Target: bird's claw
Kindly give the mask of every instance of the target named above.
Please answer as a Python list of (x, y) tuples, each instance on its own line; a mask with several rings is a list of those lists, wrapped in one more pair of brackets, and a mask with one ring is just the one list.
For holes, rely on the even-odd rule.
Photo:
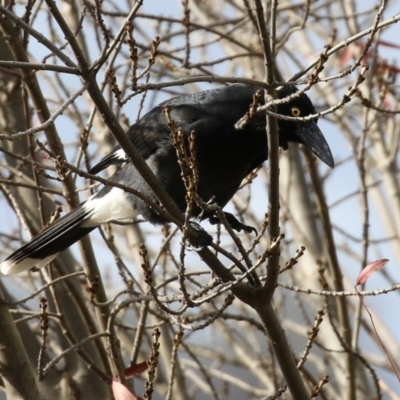
[[(254, 232), (256, 236), (257, 234), (258, 236), (258, 231), (253, 227), (248, 225), (242, 224), (234, 215), (230, 213), (224, 212), (225, 217), (231, 228), (237, 231), (237, 232), (241, 232), (242, 230), (247, 233), (250, 233)], [(218, 216), (213, 216), (209, 218), (209, 223), (213, 225), (217, 224), (221, 222)]]

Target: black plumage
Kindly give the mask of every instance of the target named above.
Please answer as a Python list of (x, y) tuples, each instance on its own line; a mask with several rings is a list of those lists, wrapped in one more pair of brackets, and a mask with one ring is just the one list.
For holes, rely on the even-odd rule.
[[(236, 129), (235, 124), (246, 114), (258, 88), (247, 85), (236, 84), (226, 87), (173, 98), (156, 106), (129, 129), (127, 133), (131, 141), (157, 177), (164, 188), (176, 203), (182, 212), (186, 211), (185, 189), (167, 121), (163, 109), (167, 104), (176, 127), (180, 127), (186, 136), (195, 131), (199, 181), (196, 193), (206, 202), (211, 199), (221, 207), (225, 206), (238, 189), (243, 179), (254, 169), (263, 163), (268, 157), (265, 114), (254, 115), (242, 129)], [(160, 215), (144, 202), (132, 194), (110, 186), (106, 186), (12, 254), (1, 265), (1, 273), (6, 274), (17, 273), (28, 269), (35, 265), (43, 266), (63, 250), (103, 223), (115, 220), (132, 220), (138, 213), (155, 225), (166, 222)], [(333, 167), (334, 163), (329, 147), (315, 121), (302, 122), (278, 120), (279, 140), (281, 148), (287, 149), (289, 141), (303, 143), (328, 166)], [(90, 172), (96, 174), (113, 164), (123, 164), (111, 180), (134, 188), (156, 202), (156, 197), (132, 164), (128, 162), (122, 150), (118, 146), (112, 153), (101, 160)], [(277, 113), (287, 116), (306, 116), (315, 113), (315, 108), (307, 95), (302, 94), (295, 99), (277, 106)], [(228, 214), (228, 220), (235, 230), (252, 230), (238, 222), (233, 215)], [(279, 91), (279, 99), (297, 92), (296, 87), (288, 86)], [(208, 218), (215, 222), (214, 215), (203, 212), (202, 219)], [(197, 217), (201, 211), (199, 207), (194, 207), (192, 216)]]

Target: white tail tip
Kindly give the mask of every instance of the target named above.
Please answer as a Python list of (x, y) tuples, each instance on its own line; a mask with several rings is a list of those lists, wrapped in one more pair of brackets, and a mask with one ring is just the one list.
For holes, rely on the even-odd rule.
[(22, 259), (19, 263), (12, 260), (6, 260), (0, 263), (0, 272), (4, 275), (12, 275), (20, 273), (28, 270), (35, 266), (38, 268), (42, 268), (54, 259), (59, 253), (56, 253), (41, 260), (29, 258)]

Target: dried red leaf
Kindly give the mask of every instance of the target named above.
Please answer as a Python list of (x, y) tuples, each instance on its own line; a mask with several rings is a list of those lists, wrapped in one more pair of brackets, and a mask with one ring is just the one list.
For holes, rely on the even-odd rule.
[(112, 384), (112, 390), (114, 397), (115, 400), (138, 400), (139, 398), (137, 397), (132, 393), (121, 383), (115, 379), (113, 379)]
[(356, 282), (356, 286), (359, 285), (364, 284), (371, 275), (375, 272), (379, 270), (390, 261), (387, 259), (381, 259), (372, 262), (367, 265), (360, 273), (357, 278)]
[(390, 71), (390, 72), (394, 74), (398, 74), (400, 72), (400, 68), (397, 67), (393, 65), (389, 65), (385, 67)]
[(148, 366), (147, 361), (145, 361), (143, 362), (138, 364), (134, 364), (129, 367), (125, 369), (124, 373), (126, 378), (129, 378), (139, 374), (147, 370)]

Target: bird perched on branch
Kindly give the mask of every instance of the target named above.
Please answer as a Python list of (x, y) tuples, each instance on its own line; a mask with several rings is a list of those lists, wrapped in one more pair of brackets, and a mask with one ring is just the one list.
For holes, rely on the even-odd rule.
[[(163, 109), (168, 106), (168, 117), (187, 139), (194, 131), (196, 165), (198, 180), (195, 193), (206, 202), (212, 202), (223, 208), (233, 196), (246, 176), (265, 161), (268, 157), (265, 115), (248, 110), (255, 110), (254, 97), (259, 88), (247, 85), (236, 84), (230, 86), (172, 98), (155, 107), (130, 128), (127, 133), (130, 140), (182, 212), (186, 211), (187, 187), (184, 183), (176, 149), (171, 138), (171, 128)], [(131, 193), (115, 187), (106, 185), (102, 189), (33, 238), (1, 263), (1, 272), (6, 275), (22, 272), (35, 266), (43, 267), (64, 250), (100, 225), (112, 221), (130, 221), (140, 214), (153, 224), (166, 223), (165, 219), (144, 201)], [(327, 165), (333, 168), (334, 162), (330, 149), (315, 120), (306, 122), (278, 119), (279, 145), (286, 150), (289, 142), (302, 143)], [(135, 189), (154, 202), (158, 202), (156, 197), (121, 149), (117, 147), (112, 153), (101, 160), (90, 172), (96, 174), (112, 164), (122, 164), (120, 168), (110, 180)], [(307, 94), (302, 94), (277, 106), (277, 113), (288, 117), (302, 117), (315, 114), (315, 109)], [(196, 202), (191, 209), (191, 216), (217, 223), (218, 217), (211, 211), (203, 211)], [(254, 228), (242, 224), (232, 214), (224, 213), (233, 230), (251, 232)], [(298, 92), (294, 86), (287, 86), (279, 91), (278, 96), (281, 100)], [(239, 129), (235, 124), (247, 113), (248, 117)], [(265, 101), (260, 95), (260, 105)]]

